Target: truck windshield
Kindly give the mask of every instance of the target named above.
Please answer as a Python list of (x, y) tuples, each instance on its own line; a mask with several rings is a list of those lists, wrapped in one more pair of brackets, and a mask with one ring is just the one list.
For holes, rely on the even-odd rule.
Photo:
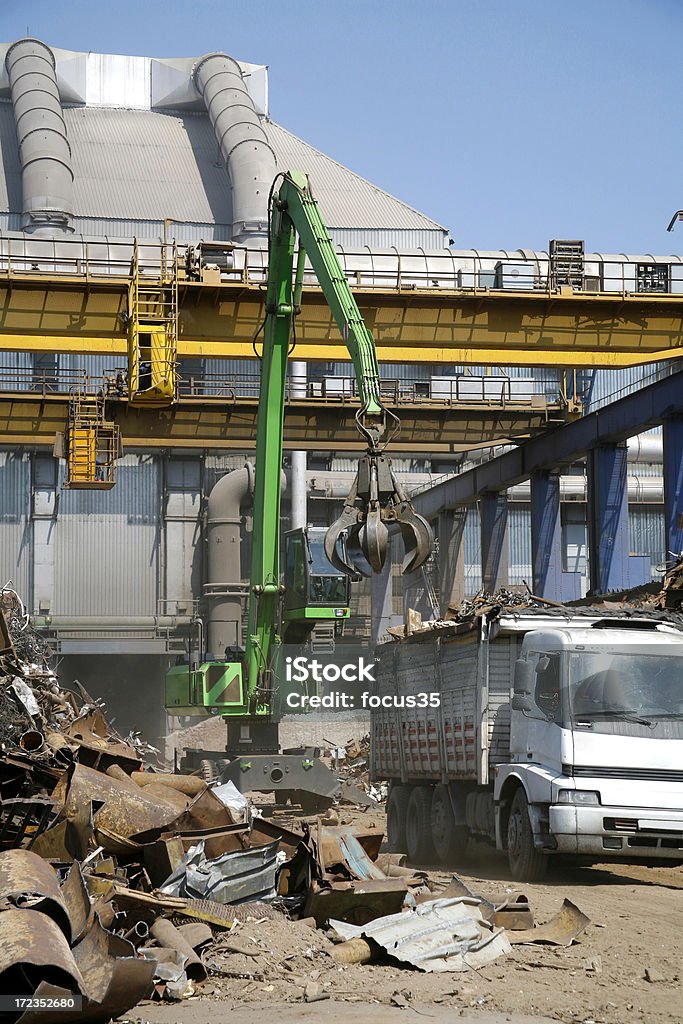
[(576, 717), (635, 717), (683, 719), (683, 659), (680, 655), (583, 651), (569, 653), (569, 686), (572, 714)]

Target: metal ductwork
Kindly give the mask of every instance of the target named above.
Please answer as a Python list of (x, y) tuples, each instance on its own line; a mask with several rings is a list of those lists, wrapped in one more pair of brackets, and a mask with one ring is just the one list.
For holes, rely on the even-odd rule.
[(56, 77), (54, 53), (47, 45), (37, 39), (28, 38), (17, 41), (9, 48), (5, 60), (10, 86), (21, 161), (24, 226), (25, 231), (49, 233), (72, 231), (73, 210), (73, 174), (71, 156)]
[(254, 479), (254, 467), (248, 464), (244, 467), (227, 474), (218, 480), (212, 489), (208, 499), (207, 522), (208, 561), (207, 570), (208, 580), (203, 592), (209, 603), (207, 627), (207, 650), (213, 657), (223, 658), (226, 647), (241, 646), (241, 630), (243, 601), (248, 589), (242, 583), (240, 548), (241, 542), (241, 521), (240, 506), (248, 494), (253, 493)]
[(192, 73), (194, 84), (202, 97), (214, 129), (232, 186), (233, 226), (233, 239), (238, 242), (265, 244), (268, 230), (268, 196), (277, 171), (276, 159), (246, 86), (240, 65), (231, 57), (223, 53), (213, 53), (202, 57), (195, 66)]
[[(241, 529), (242, 519), (240, 508), (244, 499), (254, 491), (254, 465), (247, 463), (243, 468), (230, 472), (218, 480), (212, 489), (208, 499), (207, 518), (208, 561), (207, 570), (208, 579), (203, 591), (209, 606), (207, 621), (207, 653), (218, 659), (223, 659), (227, 647), (242, 647), (242, 617), (244, 604), (248, 593), (248, 584), (242, 583), (241, 562)], [(281, 491), (287, 489), (284, 471), (281, 475)]]

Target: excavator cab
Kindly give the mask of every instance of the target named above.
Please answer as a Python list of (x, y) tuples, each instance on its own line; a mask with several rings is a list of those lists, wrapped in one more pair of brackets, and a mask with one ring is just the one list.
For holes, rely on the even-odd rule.
[(342, 621), (350, 615), (350, 578), (331, 564), (326, 556), (324, 545), (326, 528), (310, 527), (291, 530), (285, 534), (285, 554), (284, 577), (285, 587), (284, 604), (285, 642), (300, 642), (308, 636), (317, 621), (329, 620)]

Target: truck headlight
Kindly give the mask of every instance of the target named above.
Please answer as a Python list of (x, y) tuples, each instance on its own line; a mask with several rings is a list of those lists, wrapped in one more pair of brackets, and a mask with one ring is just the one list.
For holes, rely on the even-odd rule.
[(600, 794), (596, 791), (565, 789), (561, 789), (558, 795), (558, 802), (567, 804), (578, 805), (590, 805), (594, 806), (600, 804)]

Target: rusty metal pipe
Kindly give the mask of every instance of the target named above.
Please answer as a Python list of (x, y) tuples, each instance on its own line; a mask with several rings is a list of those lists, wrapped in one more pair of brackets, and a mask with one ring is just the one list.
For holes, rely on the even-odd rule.
[(28, 752), (35, 753), (41, 751), (45, 745), (45, 739), (42, 733), (37, 730), (28, 730), (20, 736), (19, 744), (22, 749)]
[(197, 796), (207, 788), (205, 781), (197, 776), (177, 775), (171, 773), (153, 772), (138, 772), (126, 777), (139, 787), (160, 784), (192, 797)]
[(135, 791), (138, 789), (133, 782), (131, 776), (126, 773), (119, 765), (113, 764), (106, 769), (106, 774), (110, 777), (115, 779), (131, 790)]
[(192, 947), (173, 924), (165, 918), (158, 918), (151, 927), (150, 932), (159, 944), (163, 947), (175, 950), (186, 958), (185, 970), (189, 979), (199, 981), (205, 980), (207, 976), (207, 971), (204, 965)]
[(133, 926), (123, 933), (123, 938), (135, 943), (143, 941), (149, 937), (149, 926), (143, 921), (138, 921)]

